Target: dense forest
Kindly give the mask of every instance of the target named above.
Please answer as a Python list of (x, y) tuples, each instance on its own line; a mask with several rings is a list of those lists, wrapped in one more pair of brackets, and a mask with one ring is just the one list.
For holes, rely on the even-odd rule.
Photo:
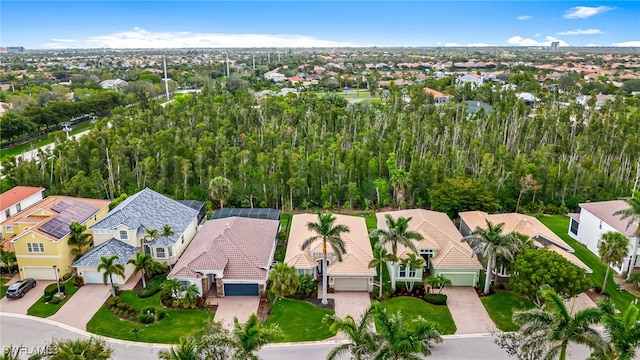
[(111, 116), (98, 122), (91, 134), (76, 142), (64, 140), (49, 154), (42, 154), (44, 161), (25, 163), (8, 158), (2, 163), (9, 185), (46, 186), (48, 193), (113, 199), (123, 193), (132, 194), (147, 186), (172, 197), (209, 200), (209, 181), (218, 175), (227, 178), (234, 184), (227, 205), (300, 209), (312, 207), (360, 209), (392, 205), (429, 207), (450, 213), (465, 210), (513, 211), (520, 199), (520, 211), (559, 212), (577, 208), (578, 202), (610, 199), (628, 195), (640, 176), (640, 99), (620, 97), (598, 110), (588, 110), (577, 104), (563, 104), (550, 94), (536, 111), (529, 108), (510, 91), (492, 91), (487, 94), (494, 110), (467, 115), (464, 102), (435, 107), (419, 85), (409, 88), (410, 102), (405, 101), (400, 89), (392, 87), (387, 99), (370, 102), (350, 103), (342, 97), (305, 92), (299, 96), (271, 97), (259, 101), (244, 90), (229, 92), (220, 81), (205, 87), (200, 95), (178, 95), (173, 104), (163, 107), (154, 101), (114, 109)]

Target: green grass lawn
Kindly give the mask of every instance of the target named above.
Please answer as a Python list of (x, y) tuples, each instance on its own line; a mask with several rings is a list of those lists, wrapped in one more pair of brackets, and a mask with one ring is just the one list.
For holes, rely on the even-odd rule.
[(446, 305), (434, 305), (417, 298), (406, 296), (401, 296), (379, 303), (386, 309), (389, 314), (393, 314), (400, 310), (405, 320), (411, 320), (421, 316), (425, 319), (436, 324), (439, 330), (442, 335), (454, 334), (457, 329), (450, 313)]
[[(167, 310), (168, 316), (164, 319), (149, 325), (145, 325), (130, 321), (121, 319), (112, 313), (106, 306), (102, 306), (87, 325), (87, 331), (99, 335), (119, 339), (155, 343), (178, 343), (180, 338), (191, 334), (197, 331), (213, 318), (215, 312), (196, 310)], [(142, 299), (138, 298), (134, 291), (129, 290), (121, 293), (121, 299), (132, 306), (137, 310), (141, 310), (144, 306), (153, 306), (160, 310), (160, 293), (150, 297)], [(137, 338), (133, 331), (134, 327), (138, 329)]]
[[(47, 145), (53, 142), (48, 136), (48, 133), (32, 140), (28, 142), (14, 147), (8, 148), (3, 148), (0, 152), (0, 159), (1, 159), (7, 156), (15, 156), (27, 151), (40, 147)], [(72, 129), (71, 135), (88, 130), (92, 127), (92, 121), (86, 121), (72, 126), (73, 130)]]
[(525, 298), (508, 291), (499, 291), (492, 295), (480, 298), (490, 317), (499, 329), (503, 331), (517, 331), (520, 327), (512, 322), (512, 317), (514, 311), (531, 309), (535, 307), (534, 303)]
[(46, 303), (44, 299), (44, 295), (35, 303), (27, 310), (27, 314), (30, 315), (45, 318), (55, 314), (73, 295), (77, 292), (79, 288), (74, 285), (74, 277), (59, 285), (64, 288), (66, 295), (65, 299), (61, 302), (57, 304)]
[(8, 286), (7, 284), (10, 280), (10, 278), (0, 278), (0, 299), (4, 297), (8, 288)]
[[(569, 217), (558, 215), (553, 216), (542, 216), (538, 218), (541, 222), (555, 233), (575, 250), (575, 255), (594, 272), (590, 276), (594, 286), (602, 286), (606, 269), (606, 265), (593, 253), (587, 248), (568, 235)], [(613, 279), (614, 270), (611, 270), (606, 285), (606, 290), (610, 295), (616, 306), (619, 310), (624, 311), (636, 297), (625, 291), (617, 291), (617, 286)]]
[(331, 331), (328, 326), (322, 323), (323, 317), (327, 314), (335, 314), (331, 310), (319, 308), (309, 302), (286, 299), (279, 299), (272, 308), (271, 313), (264, 323), (264, 325), (278, 324), (284, 333), (284, 337), (280, 342), (293, 342), (322, 340), (334, 336), (336, 333)]

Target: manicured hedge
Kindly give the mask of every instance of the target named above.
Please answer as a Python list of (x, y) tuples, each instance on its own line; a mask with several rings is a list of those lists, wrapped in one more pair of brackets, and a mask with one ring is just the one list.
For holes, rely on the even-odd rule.
[(437, 305), (446, 305), (447, 299), (447, 295), (443, 294), (430, 294), (428, 293), (424, 295), (424, 300), (432, 304)]

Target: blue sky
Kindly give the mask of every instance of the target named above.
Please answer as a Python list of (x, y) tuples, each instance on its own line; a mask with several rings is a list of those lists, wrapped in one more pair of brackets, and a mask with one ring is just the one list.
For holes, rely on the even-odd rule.
[(559, 41), (561, 46), (640, 46), (640, 1), (598, 1), (588, 0), (579, 2), (539, 1), (285, 1), (278, 2), (266, 1), (70, 1), (66, 2), (2, 0), (0, 4), (0, 45), (5, 46), (24, 46), (31, 49), (104, 47), (121, 48), (242, 47), (328, 47), (351, 46), (527, 46), (548, 45), (553, 41)]

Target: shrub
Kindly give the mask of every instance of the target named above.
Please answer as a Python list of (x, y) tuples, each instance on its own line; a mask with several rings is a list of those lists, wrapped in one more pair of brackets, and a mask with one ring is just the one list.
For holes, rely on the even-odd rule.
[(138, 315), (138, 321), (143, 324), (150, 324), (154, 322), (155, 320), (155, 315), (151, 314), (141, 313), (143, 314)]
[(447, 295), (443, 294), (430, 294), (428, 293), (424, 295), (424, 300), (428, 302), (429, 303), (436, 305), (446, 305), (447, 297)]
[(159, 310), (158, 309), (157, 316), (157, 320), (161, 320), (165, 318), (169, 315), (167, 311), (163, 309)]
[(108, 307), (112, 307), (117, 306), (117, 305), (120, 301), (120, 297), (118, 296), (114, 296), (116, 297), (110, 297), (107, 301), (107, 305)]
[(45, 294), (43, 298), (44, 302), (50, 302), (53, 296), (54, 295)]
[(155, 307), (151, 306), (145, 306), (141, 311), (141, 313), (146, 314), (156, 314), (156, 310)]
[(63, 276), (63, 280), (66, 281), (70, 279), (72, 275), (71, 273), (65, 273)]
[(47, 295), (53, 296), (58, 291), (58, 287), (56, 283), (52, 283), (45, 288), (44, 294)]
[(76, 287), (80, 287), (84, 285), (84, 281), (82, 277), (77, 276), (75, 277), (74, 278), (74, 284)]
[(59, 297), (52, 297), (50, 301), (50, 304), (59, 304), (61, 302), (61, 298)]

